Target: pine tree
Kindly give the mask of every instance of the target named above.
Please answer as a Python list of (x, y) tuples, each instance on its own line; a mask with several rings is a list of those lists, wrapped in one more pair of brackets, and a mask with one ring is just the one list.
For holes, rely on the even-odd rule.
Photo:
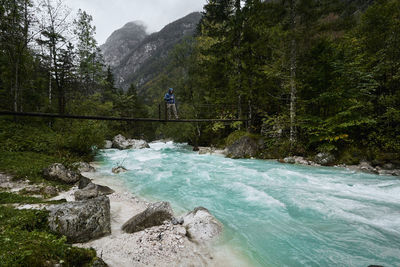
[(95, 35), (96, 27), (92, 25), (93, 17), (84, 11), (80, 10), (78, 12), (78, 18), (74, 21), (75, 27), (74, 32), (78, 39), (77, 50), (79, 66), (78, 70), (78, 74), (80, 82), (84, 89), (84, 94), (88, 94), (93, 93), (98, 90), (99, 84), (103, 81), (104, 77), (103, 69), (104, 65), (103, 60), (100, 49), (98, 48), (97, 43), (94, 36)]
[[(40, 45), (45, 47), (48, 51), (48, 55), (43, 55), (49, 62), (49, 88), (48, 92), (50, 108), (51, 108), (53, 96), (54, 95), (52, 86), (54, 77), (56, 95), (58, 100), (58, 111), (61, 115), (65, 112), (66, 104), (66, 100), (64, 84), (65, 78), (61, 76), (66, 74), (66, 67), (72, 69), (70, 65), (72, 64), (72, 45), (67, 41), (68, 37), (67, 35), (70, 25), (68, 20), (70, 15), (70, 10), (64, 5), (62, 0), (50, 1), (52, 0), (43, 0), (40, 5), (43, 10), (43, 15), (41, 25), (41, 35), (37, 42)], [(66, 50), (65, 47), (70, 46)]]
[(7, 78), (3, 76), (3, 83), (5, 83), (4, 77), (8, 80), (9, 94), (9, 103), (12, 103), (12, 107), (14, 111), (18, 111), (22, 110), (21, 102), (22, 96), (21, 85), (23, 81), (24, 77), (22, 70), (28, 59), (29, 52), (28, 47), (31, 37), (28, 30), (32, 21), (30, 10), (31, 4), (30, 0), (15, 0), (11, 1), (7, 0), (1, 0), (0, 3), (1, 8), (0, 11), (0, 44), (1, 50), (5, 52), (3, 55), (7, 66), (7, 72), (12, 72), (12, 80), (10, 76)]

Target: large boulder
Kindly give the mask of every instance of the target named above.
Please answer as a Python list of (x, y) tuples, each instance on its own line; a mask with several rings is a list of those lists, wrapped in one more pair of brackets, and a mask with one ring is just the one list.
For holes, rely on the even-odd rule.
[(291, 164), (295, 164), (296, 162), (294, 157), (287, 157), (283, 159), (283, 162), (286, 163)]
[(146, 141), (142, 140), (132, 139), (128, 139), (129, 143), (130, 142), (132, 150), (133, 149), (139, 149), (150, 148), (149, 144)]
[(107, 149), (111, 149), (113, 145), (113, 142), (109, 140), (105, 140), (104, 143), (104, 147), (102, 148)]
[(231, 145), (227, 147), (227, 153), (228, 157), (235, 158), (247, 158), (256, 156), (260, 149), (262, 145), (262, 144), (255, 139), (251, 137), (247, 136), (243, 136)]
[(314, 159), (315, 163), (326, 166), (326, 165), (330, 165), (334, 163), (335, 159), (334, 155), (324, 152), (326, 153), (318, 153), (315, 157)]
[(86, 177), (82, 176), (80, 180), (79, 179), (78, 188), (81, 189), (82, 189), (89, 185), (91, 183), (92, 183), (91, 179), (90, 179)]
[(379, 171), (375, 168), (372, 166), (371, 165), (369, 162), (365, 161), (361, 161), (359, 165), (358, 166), (359, 169), (363, 172), (374, 174), (379, 174)]
[(392, 176), (400, 176), (400, 169), (389, 170), (385, 169), (382, 169), (378, 170), (379, 175)]
[(72, 243), (76, 243), (87, 242), (94, 239), (102, 237), (111, 233), (110, 212), (110, 202), (107, 196), (103, 196), (85, 201), (62, 203), (64, 204), (54, 205), (49, 207), (50, 213), (48, 218), (48, 222), (51, 230), (55, 232), (66, 236), (68, 241)]
[(88, 163), (86, 162), (77, 162), (73, 164), (73, 168), (74, 167), (80, 172), (95, 172), (95, 168)]
[(147, 209), (140, 213), (134, 216), (129, 220), (122, 226), (122, 230), (128, 233), (132, 233), (144, 230), (144, 229), (155, 226), (162, 225), (164, 221), (173, 219), (173, 212), (169, 202), (158, 202), (150, 205)]
[(58, 189), (56, 187), (52, 186), (46, 186), (42, 189), (42, 193), (47, 196), (56, 196), (58, 193)]
[(143, 140), (130, 139), (126, 139), (125, 137), (120, 134), (113, 138), (112, 145), (113, 148), (116, 148), (121, 150), (130, 149), (138, 149), (149, 148), (149, 146), (147, 142)]
[(53, 180), (65, 183), (72, 184), (77, 182), (81, 179), (82, 175), (79, 173), (72, 170), (68, 169), (63, 165), (59, 163), (56, 163), (43, 170), (43, 174), (46, 179)]
[(308, 165), (319, 165), (313, 162), (309, 161), (303, 157), (299, 156), (288, 156), (290, 157), (286, 157), (281, 161), (279, 162), (291, 164)]
[(215, 238), (221, 234), (223, 227), (221, 223), (205, 208), (201, 207), (197, 207), (192, 211), (187, 214), (183, 217), (183, 226), (186, 228), (188, 237), (192, 240), (198, 242), (203, 242), (211, 240)]
[(130, 146), (130, 144), (126, 138), (120, 134), (116, 136), (113, 139), (112, 143), (112, 147), (115, 148), (123, 150), (124, 149), (128, 149)]
[(98, 185), (93, 183), (89, 183), (85, 188), (75, 191), (74, 195), (76, 201), (94, 198), (101, 196), (108, 195), (114, 193), (114, 190), (106, 186)]

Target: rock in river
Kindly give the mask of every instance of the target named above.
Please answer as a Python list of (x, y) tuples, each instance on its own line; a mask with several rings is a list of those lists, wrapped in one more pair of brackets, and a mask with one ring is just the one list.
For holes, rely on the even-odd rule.
[(173, 219), (173, 212), (169, 202), (158, 202), (152, 204), (144, 211), (136, 215), (129, 220), (122, 226), (122, 230), (128, 233), (132, 233), (144, 230), (145, 229), (154, 226), (162, 225), (164, 221)]
[(68, 241), (72, 243), (88, 242), (89, 241), (107, 235), (111, 233), (110, 212), (110, 202), (107, 196), (103, 196), (85, 201), (71, 202), (55, 205), (49, 207), (50, 212), (48, 220), (50, 229), (55, 232), (66, 236)]
[(119, 167), (112, 168), (112, 173), (117, 174), (124, 172), (127, 172), (128, 171), (125, 167), (121, 166), (117, 166)]
[(284, 163), (292, 164), (296, 164), (294, 163), (296, 162), (294, 157), (285, 157), (283, 160)]
[(324, 152), (326, 153), (318, 153), (315, 157), (314, 159), (315, 163), (323, 165), (330, 165), (334, 163), (335, 159), (334, 155)]
[(116, 148), (121, 150), (130, 149), (138, 149), (149, 148), (149, 146), (147, 142), (143, 140), (130, 139), (126, 139), (125, 137), (120, 134), (113, 138), (112, 145), (113, 148)]

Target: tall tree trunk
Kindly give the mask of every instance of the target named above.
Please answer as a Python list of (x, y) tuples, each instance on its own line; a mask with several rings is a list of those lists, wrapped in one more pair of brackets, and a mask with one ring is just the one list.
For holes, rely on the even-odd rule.
[(295, 34), (296, 24), (296, 0), (290, 0), (290, 23), (291, 29), (290, 52), (290, 142), (292, 150), (297, 138), (296, 129), (296, 103), (297, 89), (296, 82), (297, 60), (297, 43)]
[[(237, 89), (239, 93), (238, 100), (238, 119), (241, 119), (242, 115), (242, 111), (241, 104), (242, 101), (241, 96), (243, 88), (242, 81), (242, 61), (240, 48), (241, 48), (242, 25), (241, 10), (241, 1), (239, 0), (235, 0), (235, 21), (234, 42), (237, 53), (235, 56), (236, 58), (236, 74), (238, 78), (237, 85)], [(239, 130), (241, 129), (241, 125), (239, 125)]]
[(18, 106), (19, 88), (19, 57), (17, 54), (16, 58), (15, 67), (15, 77), (14, 94), (14, 112), (18, 112)]
[(52, 56), (51, 49), (50, 50), (50, 64), (49, 68), (50, 66), (49, 73), (49, 83), (48, 92), (49, 106), (51, 110), (52, 102), (52, 70), (51, 72), (52, 64), (52, 58), (51, 60)]

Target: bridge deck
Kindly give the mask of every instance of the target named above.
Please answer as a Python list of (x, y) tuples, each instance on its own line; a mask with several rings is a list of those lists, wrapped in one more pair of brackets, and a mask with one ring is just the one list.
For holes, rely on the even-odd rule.
[(62, 114), (42, 113), (22, 112), (0, 111), (0, 116), (9, 116), (32, 117), (55, 118), (70, 119), (93, 120), (112, 121), (116, 121), (139, 122), (170, 122), (179, 123), (202, 122), (235, 122), (240, 121), (244, 122), (249, 120), (247, 119), (177, 119), (179, 120), (173, 119), (169, 120), (153, 118), (125, 118), (102, 116), (90, 116), (72, 115)]

